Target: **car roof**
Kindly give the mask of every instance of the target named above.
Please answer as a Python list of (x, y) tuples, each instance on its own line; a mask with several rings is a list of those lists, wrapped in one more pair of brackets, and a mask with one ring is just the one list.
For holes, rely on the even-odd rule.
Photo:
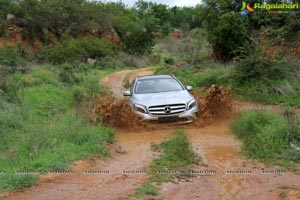
[(138, 80), (143, 80), (158, 79), (171, 78), (175, 78), (171, 75), (169, 74), (165, 74), (163, 75), (152, 75), (142, 76), (135, 78)]

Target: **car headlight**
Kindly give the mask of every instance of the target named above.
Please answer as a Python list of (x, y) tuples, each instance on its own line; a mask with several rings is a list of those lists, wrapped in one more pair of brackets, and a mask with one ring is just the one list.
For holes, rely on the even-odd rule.
[(133, 105), (135, 110), (142, 113), (147, 114), (148, 112), (146, 107), (142, 105), (136, 104)]
[(197, 104), (196, 100), (194, 99), (192, 100), (187, 103), (187, 110), (189, 110), (196, 106)]

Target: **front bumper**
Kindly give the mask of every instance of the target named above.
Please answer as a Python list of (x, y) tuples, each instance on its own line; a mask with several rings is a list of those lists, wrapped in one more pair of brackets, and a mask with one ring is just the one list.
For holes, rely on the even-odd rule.
[(154, 122), (159, 120), (159, 118), (177, 117), (178, 118), (177, 122), (181, 124), (188, 123), (190, 123), (194, 121), (197, 117), (198, 109), (198, 105), (189, 110), (185, 110), (184, 112), (178, 114), (160, 115), (152, 115), (148, 113), (146, 114), (139, 112), (135, 110), (134, 109), (134, 113), (138, 115), (143, 121), (148, 122), (154, 121)]

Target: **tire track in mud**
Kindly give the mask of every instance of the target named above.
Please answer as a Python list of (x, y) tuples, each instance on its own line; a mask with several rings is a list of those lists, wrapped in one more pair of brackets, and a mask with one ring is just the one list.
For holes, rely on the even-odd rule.
[[(289, 172), (284, 175), (261, 175), (260, 170), (266, 167), (260, 163), (254, 163), (239, 156), (241, 142), (231, 134), (228, 125), (233, 120), (235, 115), (234, 114), (229, 117), (216, 120), (209, 124), (203, 127), (196, 127), (189, 125), (172, 127), (172, 126), (165, 127), (160, 130), (143, 130), (133, 131), (121, 129), (116, 130), (116, 143), (108, 146), (112, 157), (105, 159), (93, 158), (75, 163), (73, 168), (74, 174), (70, 175), (43, 175), (39, 184), (23, 191), (13, 193), (6, 195), (6, 199), (39, 200), (50, 199), (54, 200), (67, 199), (101, 199), (106, 200), (124, 197), (133, 192), (135, 188), (148, 179), (148, 176), (144, 174), (136, 174), (128, 175), (122, 174), (122, 170), (140, 170), (149, 165), (156, 155), (151, 149), (151, 143), (159, 143), (170, 138), (172, 130), (176, 128), (183, 128), (187, 133), (195, 151), (201, 156), (203, 161), (208, 166), (193, 166), (193, 169), (210, 170), (216, 170), (216, 174), (209, 176), (200, 175), (184, 181), (179, 179), (176, 183), (165, 183), (159, 186), (160, 194), (156, 199), (166, 200), (173, 199), (177, 200), (190, 199), (280, 199), (280, 193), (283, 191), (277, 188), (282, 185), (293, 185), (300, 186), (300, 172), (294, 173)], [(113, 73), (105, 77), (101, 82), (110, 89), (116, 98), (122, 99), (123, 86), (127, 79), (130, 81), (136, 76), (153, 74), (153, 70), (143, 69), (136, 70), (126, 70)], [(237, 170), (241, 169), (251, 170), (252, 174), (240, 175), (234, 175), (226, 174), (226, 170)], [(111, 174), (83, 174), (82, 172), (88, 170), (109, 170)], [(288, 199), (295, 199), (298, 190), (287, 190)], [(236, 113), (243, 109), (243, 107), (247, 108), (249, 104), (240, 103), (234, 102), (240, 107), (236, 111)]]

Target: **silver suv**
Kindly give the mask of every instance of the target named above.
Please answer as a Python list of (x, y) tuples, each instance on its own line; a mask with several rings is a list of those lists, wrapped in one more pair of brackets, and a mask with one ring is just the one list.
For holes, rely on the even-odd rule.
[(143, 76), (135, 78), (131, 85), (130, 90), (124, 92), (123, 95), (128, 97), (131, 106), (133, 111), (145, 121), (149, 121), (168, 122), (176, 121), (180, 123), (187, 123), (191, 122), (196, 119), (196, 115), (198, 111), (198, 106), (197, 102), (193, 96), (188, 92), (192, 90), (192, 86), (184, 86), (175, 76), (171, 75), (152, 75), (150, 76)]

